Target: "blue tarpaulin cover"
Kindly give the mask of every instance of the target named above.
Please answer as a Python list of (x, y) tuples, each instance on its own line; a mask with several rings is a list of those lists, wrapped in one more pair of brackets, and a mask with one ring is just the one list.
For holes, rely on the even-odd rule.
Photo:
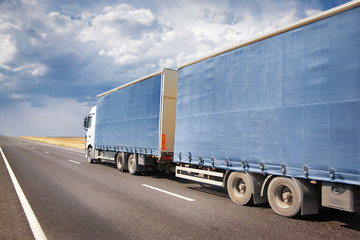
[(159, 125), (160, 103), (161, 81), (161, 74), (158, 75), (103, 96), (97, 99), (97, 113), (95, 136), (95, 145), (115, 147), (121, 146), (121, 147), (151, 149), (154, 156), (158, 155), (159, 137)]
[[(198, 164), (200, 156), (204, 166), (212, 166), (211, 157), (215, 160), (215, 168), (282, 175), (282, 163), (286, 169), (285, 175), (294, 177), (305, 178), (304, 167), (308, 169), (308, 178), (360, 185), (360, 7), (287, 32), (179, 69), (178, 80), (174, 161)], [(264, 167), (262, 172), (260, 165), (261, 161)], [(240, 164), (243, 160), (245, 164), (245, 168)]]

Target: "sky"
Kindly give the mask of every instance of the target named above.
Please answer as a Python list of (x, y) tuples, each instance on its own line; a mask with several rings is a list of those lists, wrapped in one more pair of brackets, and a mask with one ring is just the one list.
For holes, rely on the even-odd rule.
[(163, 69), (165, 67), (175, 69), (180, 65), (218, 50), (223, 49), (251, 38), (348, 2), (348, 0), (183, 0), (60, 0), (0, 0), (0, 135), (21, 136), (84, 136), (85, 132), (82, 126), (83, 118), (89, 113), (91, 106), (96, 105), (96, 96), (106, 91)]

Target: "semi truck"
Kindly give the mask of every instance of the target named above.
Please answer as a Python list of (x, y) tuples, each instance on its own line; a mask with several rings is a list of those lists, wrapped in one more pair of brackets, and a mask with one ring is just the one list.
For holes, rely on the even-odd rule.
[(86, 136), (86, 157), (90, 163), (97, 162), (101, 162), (101, 160), (114, 161), (119, 171), (123, 171), (127, 170), (133, 175), (151, 168), (162, 170), (170, 169), (173, 164), (174, 131), (175, 119), (175, 112), (177, 81), (177, 71), (169, 69), (164, 70), (136, 80), (101, 94), (97, 96), (97, 104), (91, 110), (89, 115), (84, 119), (84, 126), (87, 131)]
[[(151, 167), (164, 157), (171, 156), (167, 168), (176, 164), (175, 173), (177, 177), (226, 188), (233, 202), (240, 205), (269, 203), (274, 212), (282, 216), (292, 217), (298, 214), (317, 214), (321, 206), (353, 212), (360, 209), (360, 43), (360, 1), (356, 0), (297, 22), (285, 27), (179, 66), (177, 70), (177, 83), (172, 94), (175, 122), (164, 134), (174, 136), (168, 144), (173, 144), (167, 153), (162, 151), (161, 109), (150, 113), (142, 111), (150, 100), (139, 100), (149, 94), (152, 88), (141, 88), (137, 84), (130, 85), (140, 89), (132, 94), (111, 101), (113, 95), (120, 94), (127, 86), (116, 89), (98, 96), (96, 113), (95, 146), (87, 145), (87, 156), (90, 162), (100, 158), (114, 160), (118, 166), (125, 162), (130, 173), (134, 173), (132, 165), (147, 166), (148, 159)], [(154, 145), (144, 145), (145, 140), (133, 137), (145, 135), (128, 129), (127, 124), (136, 124), (139, 117), (128, 123), (116, 120), (130, 108), (133, 114), (143, 114), (139, 125), (154, 124)], [(142, 102), (133, 108), (132, 98)], [(89, 123), (94, 110), (93, 108), (85, 123)]]

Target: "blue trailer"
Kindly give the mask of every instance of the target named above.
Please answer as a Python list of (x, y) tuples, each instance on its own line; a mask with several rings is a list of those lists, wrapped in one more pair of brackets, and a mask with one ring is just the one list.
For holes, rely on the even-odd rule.
[(150, 168), (155, 167), (160, 170), (168, 169), (173, 163), (173, 157), (175, 113), (177, 75), (177, 71), (169, 69), (164, 70), (139, 79), (106, 92), (97, 96), (97, 105), (91, 111), (88, 117), (85, 119), (84, 126), (87, 130), (86, 145), (86, 156), (90, 163), (97, 162), (104, 160), (115, 161), (117, 168), (121, 171), (128, 170), (132, 175)]
[(318, 212), (318, 201), (324, 206), (350, 211), (357, 211), (360, 197), (360, 6), (359, 0), (346, 4), (253, 39), (241, 44), (207, 56), (179, 67), (178, 72), (174, 161), (178, 164), (175, 176), (205, 183), (226, 187), (231, 198), (236, 204), (261, 203), (268, 201), (275, 212), (281, 215), (290, 217), (296, 215), (300, 210), (302, 214), (313, 214)]

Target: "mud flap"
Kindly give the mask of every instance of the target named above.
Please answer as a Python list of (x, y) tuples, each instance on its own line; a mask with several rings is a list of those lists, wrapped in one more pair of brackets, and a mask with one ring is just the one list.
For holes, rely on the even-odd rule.
[(308, 182), (303, 180), (300, 180), (293, 178), (294, 181), (298, 187), (299, 195), (301, 197), (300, 202), (301, 200), (301, 215), (319, 214), (319, 207), (317, 193), (315, 186)]

